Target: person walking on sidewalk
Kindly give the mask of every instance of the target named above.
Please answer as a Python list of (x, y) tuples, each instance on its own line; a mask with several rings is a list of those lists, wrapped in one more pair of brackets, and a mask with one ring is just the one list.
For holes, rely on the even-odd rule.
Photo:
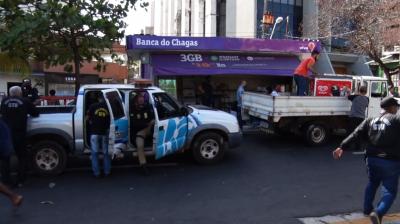
[[(333, 155), (334, 159), (340, 159), (343, 154), (343, 150), (347, 150), (351, 144), (358, 140), (363, 139), (367, 140), (366, 155), (366, 163), (368, 174), (368, 183), (366, 187), (364, 198), (364, 214), (369, 215), (373, 224), (380, 224), (383, 216), (387, 213), (394, 201), (397, 193), (398, 184), (398, 180), (400, 173), (400, 139), (398, 136), (400, 129), (400, 115), (396, 115), (399, 105), (396, 99), (392, 97), (387, 97), (381, 101), (381, 108), (385, 111), (381, 116), (374, 118), (369, 118), (365, 120), (357, 127), (355, 131), (346, 138), (337, 149), (333, 151)], [(376, 192), (378, 188), (381, 185), (382, 196), (375, 209), (373, 205)]]
[(307, 96), (309, 91), (309, 81), (310, 77), (308, 76), (308, 72), (311, 71), (314, 75), (317, 74), (313, 67), (319, 56), (320, 52), (316, 49), (314, 49), (311, 54), (311, 56), (301, 62), (295, 70), (294, 73), (294, 78), (297, 88), (297, 96)]
[(242, 131), (243, 127), (242, 112), (242, 97), (244, 93), (245, 90), (244, 89), (247, 83), (244, 79), (239, 86), (236, 92), (237, 106), (237, 118), (239, 125), (239, 126)]
[[(1, 104), (1, 110), (2, 118), (9, 128), (11, 132), (13, 147), (17, 156), (18, 160), (18, 176), (16, 185), (21, 188), (26, 179), (26, 171), (28, 164), (28, 152), (26, 148), (26, 141), (27, 121), (28, 115), (35, 117), (39, 116), (39, 114), (32, 102), (27, 99), (22, 97), (22, 91), (21, 87), (17, 86), (12, 86), (9, 91), (9, 97), (4, 98)], [(2, 175), (4, 174), (6, 179), (9, 179), (10, 163), (10, 159), (5, 159), (1, 162), (6, 163), (2, 167)]]
[(103, 155), (103, 167), (105, 176), (109, 176), (111, 171), (111, 158), (108, 152), (109, 140), (110, 116), (108, 108), (104, 99), (102, 95), (98, 95), (98, 102), (91, 105), (88, 111), (87, 118), (89, 122), (89, 128), (91, 148), (91, 156), (92, 168), (94, 176), (98, 178), (101, 177), (101, 172), (99, 167), (98, 154), (101, 148)]
[[(349, 133), (353, 132), (364, 120), (366, 117), (366, 109), (368, 108), (369, 102), (369, 98), (366, 96), (367, 92), (367, 87), (365, 86), (361, 86), (359, 90), (359, 94), (356, 94), (348, 96), (348, 99), (353, 102), (352, 103), (351, 110), (349, 116), (349, 127), (348, 129)], [(361, 145), (361, 141), (356, 141), (354, 145), (356, 150), (360, 150), (362, 146)]]

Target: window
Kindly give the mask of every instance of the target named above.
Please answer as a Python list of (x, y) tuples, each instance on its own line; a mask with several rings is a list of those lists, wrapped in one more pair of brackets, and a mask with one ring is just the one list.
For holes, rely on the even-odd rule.
[[(302, 36), (299, 29), (302, 19), (303, 21), (303, 11), (302, 0), (268, 0), (266, 10), (272, 12), (272, 14), (275, 18), (281, 17), (285, 20), (278, 24), (277, 24), (272, 38), (277, 39), (295, 37)], [(259, 23), (257, 27), (257, 37), (263, 38), (267, 36), (271, 35), (272, 27), (274, 26), (269, 26), (266, 31), (263, 30), (263, 26), (261, 22), (264, 9), (264, 0), (257, 0), (257, 22)], [(289, 17), (289, 23), (287, 23), (286, 17)]]
[(157, 82), (159, 82), (159, 87), (168, 93), (175, 97), (177, 97), (177, 96), (176, 79), (161, 79)]
[(106, 97), (108, 100), (110, 104), (112, 112), (114, 116), (114, 120), (120, 119), (121, 118), (125, 116), (123, 104), (118, 92), (114, 91), (112, 92), (108, 92), (106, 93)]
[(387, 91), (386, 82), (372, 82), (371, 85), (371, 97), (378, 98), (386, 97), (387, 95)]
[(217, 22), (216, 29), (217, 29), (216, 32), (217, 36), (226, 36), (226, 0), (217, 0), (217, 13), (216, 24)]
[(153, 96), (159, 119), (160, 120), (164, 120), (170, 118), (178, 117), (181, 116), (180, 110), (180, 106), (176, 103), (174, 99), (169, 96), (165, 93), (154, 93)]

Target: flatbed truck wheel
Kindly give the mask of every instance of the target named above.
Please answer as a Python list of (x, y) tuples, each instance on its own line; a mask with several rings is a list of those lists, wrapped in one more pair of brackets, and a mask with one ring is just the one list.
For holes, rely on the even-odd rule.
[(311, 146), (320, 146), (325, 144), (328, 140), (330, 136), (330, 130), (324, 125), (320, 123), (311, 123), (307, 125), (305, 129), (305, 138), (307, 143)]

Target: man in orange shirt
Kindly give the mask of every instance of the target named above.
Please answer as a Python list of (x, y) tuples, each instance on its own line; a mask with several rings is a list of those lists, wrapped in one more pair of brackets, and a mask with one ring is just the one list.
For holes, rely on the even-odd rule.
[(317, 50), (313, 50), (310, 57), (309, 57), (301, 62), (295, 70), (294, 73), (294, 79), (296, 83), (297, 87), (297, 96), (304, 96), (308, 95), (308, 91), (309, 83), (308, 79), (310, 78), (308, 75), (308, 71), (310, 71), (314, 74), (317, 74), (315, 70), (314, 71), (313, 66), (317, 60), (319, 55), (319, 51)]

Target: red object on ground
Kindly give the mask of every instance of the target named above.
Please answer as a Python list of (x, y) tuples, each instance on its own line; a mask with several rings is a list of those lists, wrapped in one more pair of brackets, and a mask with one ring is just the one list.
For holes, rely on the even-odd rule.
[(314, 92), (313, 96), (331, 96), (335, 95), (332, 92), (332, 87), (335, 86), (338, 88), (339, 94), (342, 92), (344, 87), (346, 87), (349, 92), (352, 90), (352, 79), (345, 79), (325, 78), (316, 78), (311, 82), (310, 89)]

